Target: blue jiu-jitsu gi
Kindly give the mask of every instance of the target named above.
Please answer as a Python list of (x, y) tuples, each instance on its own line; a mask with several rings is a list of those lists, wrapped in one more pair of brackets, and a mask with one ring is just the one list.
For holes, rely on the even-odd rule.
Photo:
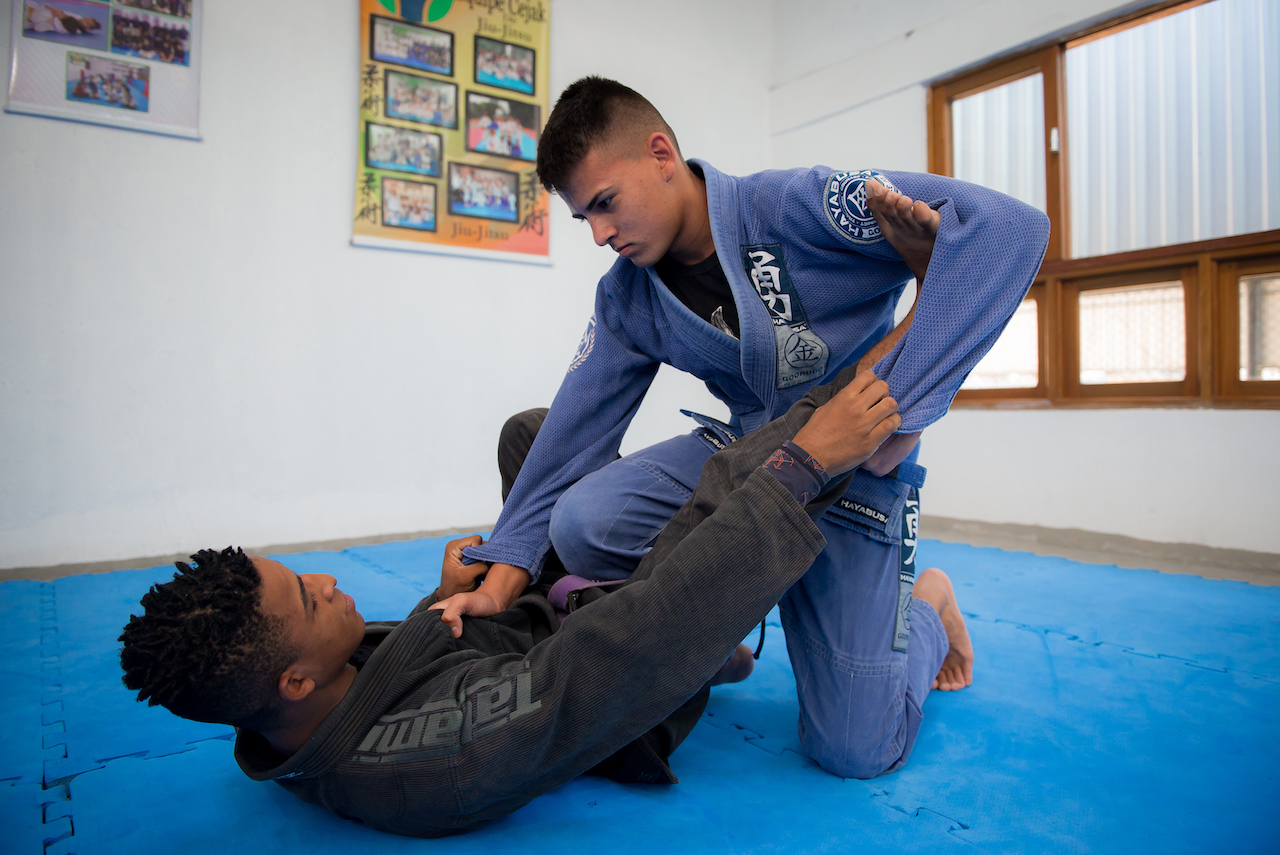
[[(863, 182), (868, 176), (938, 210), (941, 219), (930, 265), (917, 298), (913, 325), (874, 369), (899, 403), (903, 433), (919, 431), (943, 416), (965, 377), (996, 340), (1032, 283), (1047, 245), (1049, 225), (1045, 214), (991, 190), (939, 176), (896, 172), (839, 172), (823, 167), (729, 176), (696, 159), (689, 164), (704, 176), (716, 255), (729, 280), (740, 324), (740, 341), (699, 318), (668, 291), (656, 273), (619, 258), (599, 283), (593, 317), (488, 543), (465, 552), (470, 559), (513, 564), (537, 575), (552, 544), (570, 572), (602, 579), (627, 574), (695, 485), (702, 465), (715, 448), (781, 414), (815, 384), (828, 381), (892, 331), (894, 307), (911, 275), (865, 206)], [(812, 757), (836, 774), (868, 778), (905, 762), (921, 722), (920, 707), (947, 650), (946, 636), (932, 607), (907, 595), (911, 579), (898, 573), (914, 552), (915, 488), (923, 483), (923, 470), (908, 459), (893, 478), (876, 478), (862, 471), (819, 524), (829, 544), (814, 566), (780, 603), (799, 695), (801, 741)], [(728, 429), (704, 418), (699, 429), (614, 462), (623, 435), (662, 362), (698, 376), (730, 410)]]

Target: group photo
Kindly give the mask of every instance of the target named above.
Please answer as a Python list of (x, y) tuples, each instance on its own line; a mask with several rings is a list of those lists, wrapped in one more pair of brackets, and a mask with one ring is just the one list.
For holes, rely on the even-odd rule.
[(395, 71), (387, 70), (385, 80), (385, 109), (387, 117), (403, 119), (455, 130), (458, 126), (457, 89), (456, 85)]
[(514, 222), (518, 221), (518, 174), (499, 170), (450, 163), (449, 176), (450, 197), (449, 212), (456, 215)]
[(382, 225), (428, 231), (436, 231), (436, 186), (432, 184), (383, 177), (382, 184)]
[(141, 112), (149, 111), (149, 67), (145, 65), (136, 65), (106, 58), (69, 52), (67, 56), (67, 99), (84, 103), (89, 103)]
[(152, 15), (113, 9), (111, 52), (185, 66), (190, 65), (189, 50), (190, 31), (189, 25)]
[(453, 74), (453, 34), (446, 32), (407, 24), (373, 15), (371, 31), (372, 44), (371, 55), (376, 60), (405, 66), (424, 71), (447, 75)]
[(529, 95), (534, 94), (534, 79), (536, 52), (532, 49), (522, 47), (498, 40), (477, 36), (475, 40), (475, 82), (511, 90)]
[(115, 0), (118, 4), (158, 13), (190, 19), (192, 15), (192, 0)]
[(372, 123), (367, 124), (365, 157), (367, 167), (387, 169), (429, 176), (440, 176), (441, 138), (438, 134)]

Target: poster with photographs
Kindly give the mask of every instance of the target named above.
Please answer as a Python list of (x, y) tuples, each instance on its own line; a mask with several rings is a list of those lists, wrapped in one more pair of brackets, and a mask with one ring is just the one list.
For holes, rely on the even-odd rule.
[(80, 121), (190, 138), (199, 139), (199, 47), (202, 0), (13, 0), (10, 73), (6, 111)]
[(542, 189), (535, 172), (537, 148), (548, 105), (549, 0), (525, 0), (512, 4), (459, 0), (360, 0), (359, 143), (352, 244), (549, 265), (549, 195)]

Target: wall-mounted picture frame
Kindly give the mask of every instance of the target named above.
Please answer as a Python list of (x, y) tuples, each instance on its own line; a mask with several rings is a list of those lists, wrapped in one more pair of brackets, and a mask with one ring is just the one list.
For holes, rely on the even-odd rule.
[(385, 74), (384, 91), (384, 109), (387, 117), (406, 120), (449, 129), (458, 129), (458, 88), (455, 84), (388, 69)]
[(454, 37), (452, 33), (427, 27), (419, 26), (377, 15), (371, 15), (370, 55), (374, 60), (452, 77), (454, 64)]
[(474, 78), (476, 83), (505, 89), (529, 95), (535, 94), (536, 67), (536, 50), (490, 38), (477, 35), (475, 39), (474, 60)]
[(191, 25), (187, 21), (159, 16), (129, 9), (112, 8), (111, 52), (149, 60), (185, 66), (190, 62)]
[(528, 162), (536, 162), (538, 140), (540, 132), (540, 105), (469, 91), (466, 96), (466, 124), (465, 149), (472, 152), (502, 156)]
[(79, 50), (89, 50), (108, 51), (110, 10), (106, 5), (75, 0), (18, 0), (22, 5), (22, 34), (24, 38), (55, 42)]
[(388, 177), (383, 177), (381, 183), (381, 193), (382, 225), (392, 227), (432, 232), (436, 231), (436, 217), (437, 189), (435, 184)]
[(201, 138), (199, 127), (200, 77), (204, 0), (14, 0), (5, 10), (12, 16), (5, 113), (61, 119), (196, 140)]
[(192, 15), (192, 0), (113, 0), (116, 4), (172, 16), (189, 19)]
[(449, 212), (455, 215), (514, 223), (519, 220), (519, 173), (450, 162), (449, 167)]
[(365, 162), (367, 167), (434, 177), (441, 176), (443, 142), (440, 134), (369, 122), (366, 129)]
[(113, 58), (68, 51), (66, 73), (66, 100), (144, 113), (149, 111), (150, 80), (150, 66), (130, 63)]

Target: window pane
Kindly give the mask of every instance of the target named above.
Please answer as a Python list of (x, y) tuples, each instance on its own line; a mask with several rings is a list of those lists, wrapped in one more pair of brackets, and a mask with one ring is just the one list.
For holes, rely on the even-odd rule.
[(952, 102), (953, 173), (956, 178), (989, 187), (1044, 210), (1046, 206), (1044, 147), (1043, 78), (1038, 74)]
[(1257, 276), (1243, 277), (1239, 280), (1240, 326), (1240, 351), (1239, 380), (1280, 380), (1280, 274), (1265, 274)]
[(1080, 345), (1080, 384), (1087, 385), (1185, 380), (1186, 374), (1184, 292), (1181, 282), (1164, 283), (1082, 291), (1079, 296)]
[(1085, 257), (1274, 229), (1280, 225), (1280, 50), (1280, 4), (1272, 0), (1217, 0), (1067, 50), (1067, 74), (1072, 256)]
[(1020, 306), (992, 348), (968, 376), (961, 388), (972, 389), (1033, 388), (1038, 385), (1038, 341), (1037, 302), (1027, 298)]

